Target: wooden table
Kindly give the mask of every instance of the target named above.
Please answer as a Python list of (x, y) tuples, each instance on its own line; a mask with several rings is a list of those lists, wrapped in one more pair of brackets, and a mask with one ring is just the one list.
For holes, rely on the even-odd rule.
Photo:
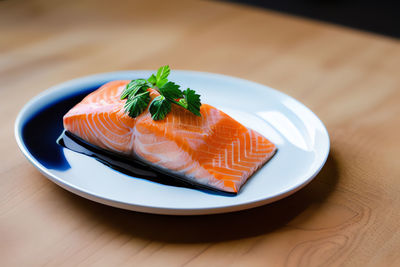
[[(400, 44), (397, 40), (259, 9), (219, 2), (161, 1), (6, 1), (0, 1), (0, 116), (2, 124), (0, 131), (0, 266), (72, 266), (77, 265), (122, 266), (321, 266), (334, 265), (357, 266), (400, 266)], [(221, 73), (251, 80), (271, 86), (302, 101), (316, 113), (326, 125), (331, 137), (331, 153), (324, 168), (310, 185), (288, 198), (260, 208), (229, 214), (187, 217), (151, 215), (116, 209), (81, 198), (60, 188), (45, 178), (25, 159), (14, 141), (13, 127), (16, 114), (29, 99), (52, 85), (77, 77), (95, 73), (129, 69), (154, 69), (163, 64), (169, 64), (176, 69), (187, 69)]]

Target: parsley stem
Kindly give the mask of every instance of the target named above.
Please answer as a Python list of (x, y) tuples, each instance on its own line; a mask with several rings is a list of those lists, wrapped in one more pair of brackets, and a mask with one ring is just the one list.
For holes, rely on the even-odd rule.
[(187, 105), (185, 105), (182, 103), (178, 101), (174, 101), (176, 100), (170, 102), (172, 102), (172, 103), (182, 107), (186, 109), (187, 109)]

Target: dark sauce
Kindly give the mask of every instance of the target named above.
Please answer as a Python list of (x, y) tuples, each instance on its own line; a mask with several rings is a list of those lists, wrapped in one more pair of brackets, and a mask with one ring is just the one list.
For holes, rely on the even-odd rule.
[(22, 132), (22, 137), (27, 148), (35, 159), (41, 163), (45, 168), (61, 171), (70, 169), (71, 167), (64, 155), (64, 148), (90, 156), (117, 171), (128, 175), (135, 179), (144, 179), (169, 186), (184, 187), (200, 190), (206, 193), (230, 196), (236, 195), (232, 193), (227, 193), (192, 181), (180, 176), (169, 173), (164, 170), (149, 165), (135, 158), (128, 158), (92, 145), (68, 132), (65, 132), (63, 126), (63, 117), (71, 108), (82, 100), (86, 95), (95, 90), (103, 84), (83, 90), (79, 93), (69, 95), (56, 101), (50, 103), (34, 114), (32, 116), (23, 127)]
[(71, 168), (68, 162), (64, 156), (63, 149), (55, 142), (63, 131), (63, 123), (62, 119), (65, 113), (84, 98), (88, 94), (99, 87), (89, 88), (79, 93), (69, 95), (48, 104), (32, 115), (22, 127), (22, 138), (27, 148), (34, 158), (44, 166), (49, 169), (64, 170)]
[(193, 182), (187, 179), (183, 176), (173, 174), (163, 169), (147, 164), (139, 159), (125, 156), (113, 152), (93, 145), (65, 130), (57, 140), (58, 144), (71, 150), (92, 157), (106, 165), (118, 171), (136, 178), (140, 178), (167, 185), (172, 186), (185, 187), (195, 189), (203, 189), (228, 195), (236, 195), (233, 193), (228, 193), (209, 187), (205, 185)]

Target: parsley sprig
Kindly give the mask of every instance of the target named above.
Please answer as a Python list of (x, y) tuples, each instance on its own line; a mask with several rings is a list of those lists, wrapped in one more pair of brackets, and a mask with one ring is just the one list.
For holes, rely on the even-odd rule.
[[(188, 110), (197, 116), (201, 116), (200, 111), (201, 102), (200, 101), (200, 96), (193, 90), (189, 88), (183, 91), (180, 90), (180, 86), (172, 82), (167, 79), (170, 73), (170, 69), (168, 65), (159, 68), (155, 76), (153, 73), (148, 79), (139, 79), (133, 80), (129, 83), (127, 85), (121, 95), (121, 100), (127, 99), (124, 108), (125, 111), (129, 116), (134, 118), (140, 115), (147, 107), (149, 104), (149, 110), (153, 120), (162, 120), (171, 110), (171, 104), (175, 104)], [(149, 88), (155, 88), (160, 94), (151, 101), (149, 92), (146, 90)]]

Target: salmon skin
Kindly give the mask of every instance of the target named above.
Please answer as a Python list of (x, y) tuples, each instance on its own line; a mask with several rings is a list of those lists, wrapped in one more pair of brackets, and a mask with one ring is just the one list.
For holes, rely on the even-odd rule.
[[(65, 130), (93, 145), (103, 149), (117, 153), (126, 157), (132, 157), (160, 170), (183, 178), (193, 184), (197, 184), (225, 192), (237, 193), (250, 176), (273, 156), (277, 149), (275, 145), (256, 131), (247, 128), (223, 112), (207, 104), (202, 104), (200, 110), (201, 116), (196, 116), (190, 112), (176, 105), (172, 105), (171, 110), (163, 120), (154, 121), (148, 109), (136, 118), (132, 118), (125, 113), (124, 108), (125, 100), (120, 100), (121, 93), (130, 81), (124, 80), (109, 82), (87, 96), (64, 116), (63, 121)], [(149, 88), (150, 95), (152, 99), (159, 95), (157, 90)]]

